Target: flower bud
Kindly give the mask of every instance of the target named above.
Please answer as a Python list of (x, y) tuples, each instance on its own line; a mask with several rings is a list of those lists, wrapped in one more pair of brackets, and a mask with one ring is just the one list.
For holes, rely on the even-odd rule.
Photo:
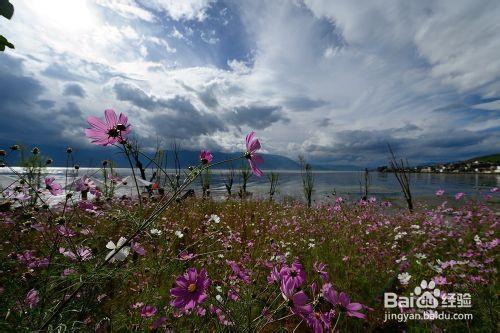
[(14, 145), (9, 148), (13, 151), (15, 151), (19, 150), (19, 145)]
[(33, 153), (31, 154), (37, 155), (40, 151), (41, 150), (37, 147), (34, 147), (31, 152)]
[(0, 150), (0, 156), (6, 156), (6, 151), (4, 150)]
[(70, 147), (66, 147), (68, 148), (66, 150), (67, 154), (71, 154), (73, 151), (74, 150)]

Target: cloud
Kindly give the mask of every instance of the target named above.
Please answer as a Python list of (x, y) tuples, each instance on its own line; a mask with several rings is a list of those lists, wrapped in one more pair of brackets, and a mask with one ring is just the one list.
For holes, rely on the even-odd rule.
[(140, 108), (148, 110), (152, 110), (166, 105), (166, 102), (153, 96), (148, 95), (141, 89), (136, 85), (124, 82), (116, 82), (113, 86), (113, 90), (115, 93), (118, 100), (131, 102), (134, 105)]
[(484, 110), (500, 110), (500, 100), (494, 100), (494, 101), (473, 105), (474, 108)]
[(154, 22), (154, 15), (150, 12), (138, 6), (134, 0), (96, 0), (96, 3), (99, 5), (114, 11), (125, 18), (132, 19), (139, 19), (150, 22)]
[[(295, 157), (302, 152), (308, 159), (329, 163), (355, 163), (361, 165), (384, 162), (387, 142), (416, 161), (432, 159), (457, 159), (478, 153), (494, 153), (500, 150), (497, 130), (500, 126), (497, 102), (500, 95), (499, 25), (500, 5), (484, 0), (474, 2), (449, 0), (408, 2), (385, 0), (367, 3), (320, 0), (243, 1), (95, 0), (54, 1), (42, 3), (20, 0), (16, 4), (16, 19), (6, 26), (5, 35), (14, 36), (16, 57), (1, 57), (2, 78), (0, 95), (5, 96), (0, 113), (13, 121), (2, 125), (2, 134), (25, 136), (29, 133), (34, 140), (85, 140), (81, 131), (86, 117), (109, 107), (126, 113), (134, 126), (134, 132), (147, 147), (154, 146), (157, 136), (175, 137), (190, 149), (205, 145), (230, 151), (241, 148), (241, 136), (256, 128), (266, 151)], [(74, 97), (85, 97), (85, 104), (77, 104)], [(17, 130), (28, 127), (30, 132)]]
[(156, 135), (163, 137), (167, 137), (181, 139), (187, 142), (192, 142), (198, 140), (200, 136), (213, 134), (218, 131), (225, 131), (227, 128), (223, 121), (216, 115), (202, 112), (195, 107), (187, 98), (180, 96), (176, 96), (170, 99), (164, 101), (167, 110), (152, 114), (148, 119), (149, 122), (156, 131)]
[[(70, 136), (76, 132), (80, 132), (83, 125), (82, 113), (76, 105), (70, 102), (60, 110), (52, 110), (56, 103), (49, 100), (39, 99), (46, 91), (41, 82), (27, 75), (23, 60), (14, 58), (4, 54), (0, 59), (0, 74), (2, 78), (0, 82), (0, 105), (1, 115), (4, 120), (0, 124), (0, 141), (8, 143), (19, 142), (31, 144), (38, 143), (51, 143), (63, 141), (71, 142)], [(14, 74), (8, 66), (16, 69)]]
[(240, 106), (233, 109), (234, 110), (226, 115), (225, 119), (237, 126), (246, 125), (252, 128), (257, 129), (264, 129), (279, 121), (287, 124), (290, 120), (281, 113), (281, 108), (277, 106)]
[(174, 20), (194, 20), (203, 21), (206, 17), (206, 11), (210, 6), (213, 0), (184, 0), (180, 1), (174, 0), (149, 0), (143, 2), (144, 5), (166, 13)]
[(84, 89), (80, 84), (76, 83), (69, 83), (64, 86), (63, 95), (70, 96), (74, 96), (78, 97), (83, 98), (86, 96), (86, 93)]

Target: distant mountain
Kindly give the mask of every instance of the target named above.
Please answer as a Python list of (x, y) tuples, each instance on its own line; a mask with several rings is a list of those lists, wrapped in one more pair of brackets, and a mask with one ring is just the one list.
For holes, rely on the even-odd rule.
[[(101, 165), (103, 160), (112, 160), (117, 167), (130, 167), (127, 160), (116, 148), (93, 147), (89, 149), (74, 148), (71, 156), (74, 162), (82, 167), (97, 167)], [(294, 170), (299, 169), (299, 164), (295, 161), (289, 158), (283, 156), (271, 154), (262, 154), (264, 160), (263, 169), (271, 169)], [(39, 145), (40, 153), (41, 157), (53, 159), (51, 166), (62, 167), (66, 166), (68, 155), (66, 152), (66, 147), (59, 147)], [(199, 164), (199, 151), (181, 150), (177, 152), (181, 168)], [(223, 160), (237, 158), (242, 153), (232, 153), (213, 151), (214, 159), (214, 163)], [(167, 168), (173, 168), (175, 163), (174, 159), (174, 155), (171, 150), (167, 150), (166, 154)], [(215, 168), (220, 169), (228, 168), (232, 165), (234, 168), (238, 168), (246, 161), (242, 160), (235, 161), (230, 164), (223, 164)], [(20, 152), (11, 154), (13, 155), (9, 159), (11, 165), (17, 165), (19, 161)], [(25, 155), (30, 154), (32, 146), (25, 148)], [(143, 157), (142, 161), (144, 165), (148, 165), (148, 159)], [(147, 154), (151, 159), (154, 154)]]
[(493, 155), (489, 155), (472, 158), (465, 161), (466, 162), (472, 162), (476, 161), (483, 162), (487, 162), (495, 164), (500, 165), (500, 154), (491, 154)]
[[(85, 167), (100, 167), (103, 160), (112, 160), (117, 167), (129, 167), (127, 159), (116, 148), (95, 146), (91, 148), (81, 148), (75, 147), (71, 155), (75, 164)], [(261, 165), (263, 170), (300, 170), (299, 162), (284, 156), (273, 154), (262, 154), (265, 163)], [(39, 145), (40, 155), (53, 160), (51, 166), (62, 167), (66, 166), (68, 155), (65, 146), (57, 147), (53, 146)], [(178, 155), (181, 168), (185, 168), (199, 164), (199, 151), (179, 150)], [(325, 171), (329, 170), (342, 171), (363, 170), (363, 168), (350, 165), (316, 164), (312, 163), (313, 170), (318, 171)], [(223, 160), (237, 158), (242, 153), (232, 153), (213, 151), (214, 159), (214, 163)], [(167, 150), (167, 168), (174, 168), (174, 155), (172, 150)], [(18, 156), (20, 156), (20, 151), (14, 154), (9, 159), (10, 163), (15, 165), (18, 164)], [(241, 168), (242, 163), (246, 163), (243, 159), (231, 163), (235, 169)], [(223, 164), (214, 168), (221, 169), (231, 168), (231, 164)], [(30, 154), (33, 145), (25, 147), (25, 154)], [(147, 158), (142, 158), (143, 165), (147, 165)], [(147, 155), (152, 159), (153, 153)]]

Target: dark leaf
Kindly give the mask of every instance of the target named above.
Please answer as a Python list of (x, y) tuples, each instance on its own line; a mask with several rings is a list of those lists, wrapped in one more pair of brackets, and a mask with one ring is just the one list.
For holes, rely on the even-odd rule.
[(8, 1), (10, 0), (0, 0), (0, 15), (1, 15), (8, 19), (11, 19), (14, 13), (14, 6)]
[(14, 49), (14, 45), (7, 40), (4, 36), (0, 35), (0, 51), (4, 51), (6, 46), (12, 49)]

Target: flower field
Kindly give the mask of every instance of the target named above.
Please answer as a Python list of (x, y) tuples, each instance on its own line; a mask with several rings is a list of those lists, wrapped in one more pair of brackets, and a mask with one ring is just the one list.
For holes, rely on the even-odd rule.
[[(212, 165), (212, 153), (202, 150), (199, 165), (187, 171), (185, 181), (177, 188), (161, 194), (155, 184), (135, 197), (117, 197), (107, 188), (97, 187), (92, 177), (81, 175), (70, 189), (49, 177), (35, 181), (32, 170), (20, 175), (18, 184), (2, 190), (3, 201), (0, 216), (0, 332), (34, 331), (159, 332), (355, 332), (446, 331), (450, 332), (495, 331), (498, 324), (497, 268), (498, 262), (498, 188), (493, 188), (483, 197), (475, 200), (459, 195), (432, 207), (417, 203), (413, 213), (373, 198), (359, 201), (346, 201), (341, 196), (309, 208), (301, 202), (279, 202), (241, 198), (216, 201), (209, 198), (182, 197), (185, 187)], [(469, 296), (469, 302), (445, 308), (427, 307), (451, 315), (466, 313), (473, 316), (460, 320), (385, 320), (388, 312), (410, 316), (421, 314), (422, 308), (405, 304), (402, 298), (393, 309), (383, 305), (387, 293), (404, 296), (419, 292), (431, 288), (440, 306), (457, 294)], [(98, 145), (115, 145), (128, 157), (132, 151), (126, 136), (132, 130), (125, 117), (106, 110), (106, 122), (91, 116), (86, 134)], [(259, 165), (264, 161), (257, 153), (261, 144), (251, 132), (246, 139), (246, 151), (241, 158), (247, 159), (254, 176), (262, 175)], [(62, 196), (62, 200), (53, 206), (44, 203), (50, 196)], [(108, 187), (121, 181), (117, 175), (107, 175)]]

